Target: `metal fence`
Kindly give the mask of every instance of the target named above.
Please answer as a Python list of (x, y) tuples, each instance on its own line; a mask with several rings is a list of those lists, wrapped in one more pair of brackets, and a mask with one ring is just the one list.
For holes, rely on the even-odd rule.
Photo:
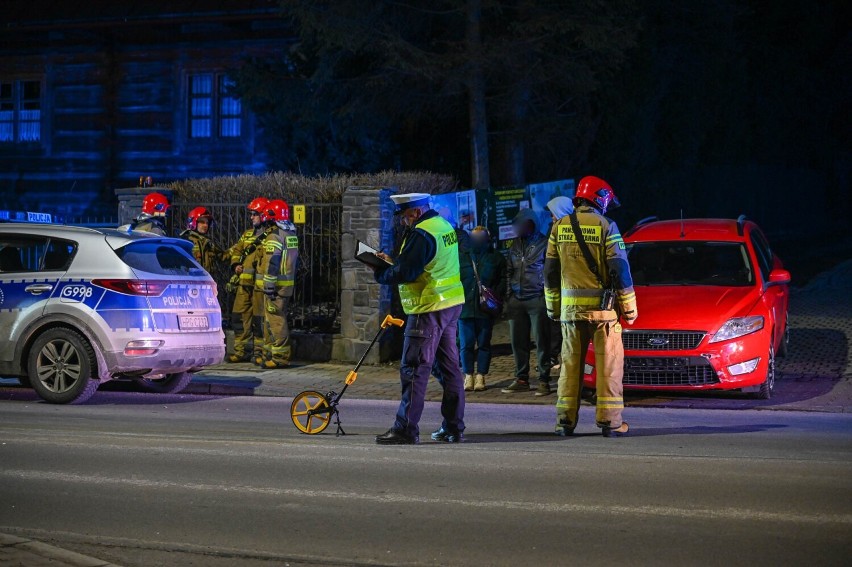
[[(341, 227), (342, 205), (338, 203), (306, 203), (305, 223), (296, 224), (299, 241), (299, 260), (295, 282), (295, 294), (290, 306), (290, 322), (292, 327), (308, 332), (337, 333), (340, 329), (341, 247)], [(224, 250), (233, 245), (250, 226), (250, 219), (245, 203), (212, 203), (203, 205), (214, 215), (215, 222), (210, 237)], [(168, 222), (168, 234), (179, 235), (182, 231), (189, 211), (196, 207), (198, 203), (189, 204), (177, 202), (170, 208)], [(231, 274), (228, 262), (222, 262), (213, 275), (219, 286), (224, 311), (229, 311), (232, 298), (225, 293), (225, 286)]]

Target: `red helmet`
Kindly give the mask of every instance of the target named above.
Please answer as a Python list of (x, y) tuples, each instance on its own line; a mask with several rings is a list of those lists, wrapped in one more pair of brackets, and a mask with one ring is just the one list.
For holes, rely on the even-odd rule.
[(604, 214), (609, 207), (616, 208), (621, 205), (610, 185), (602, 179), (594, 176), (587, 176), (581, 179), (576, 190), (575, 199), (583, 199), (598, 207)]
[(290, 213), (288, 204), (284, 201), (279, 199), (276, 199), (269, 202), (266, 207), (262, 220), (267, 221), (290, 221)]
[(142, 205), (142, 213), (153, 216), (157, 215), (164, 216), (170, 205), (167, 198), (163, 195), (153, 191), (144, 197)]
[(263, 215), (263, 212), (267, 205), (269, 201), (265, 198), (261, 197), (257, 197), (251, 201), (247, 207), (248, 211), (257, 212)]
[(212, 214), (203, 206), (199, 206), (189, 212), (187, 220), (187, 228), (190, 230), (195, 230), (199, 220), (206, 217), (208, 224), (212, 225), (214, 219)]

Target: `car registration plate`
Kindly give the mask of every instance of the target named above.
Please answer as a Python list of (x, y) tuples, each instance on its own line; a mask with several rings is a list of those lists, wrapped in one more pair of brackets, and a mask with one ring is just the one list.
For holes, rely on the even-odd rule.
[(209, 322), (207, 316), (197, 316), (183, 315), (179, 317), (179, 324), (181, 329), (205, 329), (209, 328)]

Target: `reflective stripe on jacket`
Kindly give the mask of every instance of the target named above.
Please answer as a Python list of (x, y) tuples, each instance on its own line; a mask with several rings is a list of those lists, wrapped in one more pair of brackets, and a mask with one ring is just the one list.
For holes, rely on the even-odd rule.
[(251, 253), (246, 256), (241, 262), (241, 258), (244, 250), (251, 246), (254, 241), (263, 231), (265, 227), (261, 226), (256, 229), (252, 228), (244, 232), (239, 239), (226, 253), (229, 257), (230, 263), (232, 268), (238, 264), (242, 263), (243, 267), (243, 271), (239, 276), (239, 284), (243, 286), (252, 287), (254, 284), (257, 256), (262, 246), (259, 246)]
[[(405, 314), (417, 314), (442, 310), (464, 303), (464, 290), (461, 284), (459, 269), (458, 240), (456, 232), (450, 224), (440, 216), (432, 216), (416, 224), (416, 228), (422, 230), (434, 239), (436, 246), (435, 257), (425, 265), (424, 270), (413, 282), (399, 284), (400, 299)], [(406, 242), (402, 242), (402, 250), (404, 251)]]
[[(558, 316), (564, 322), (579, 320), (614, 321), (618, 316), (615, 310), (600, 310), (603, 289), (597, 277), (592, 273), (576, 241), (569, 216), (565, 216), (554, 224), (549, 237), (544, 271), (545, 283), (545, 297), (548, 314), (552, 317)], [(579, 206), (577, 210), (577, 216), (584, 239), (598, 267), (598, 272), (605, 282), (616, 290), (618, 307), (622, 315), (629, 320), (635, 319), (637, 315), (636, 299), (625, 246), (616, 224), (589, 206)]]
[(266, 283), (274, 283), (277, 290), (281, 290), (280, 295), (288, 297), (293, 295), (298, 253), (298, 238), (295, 232), (276, 229), (265, 238), (260, 254), (255, 281), (255, 290), (263, 291)]

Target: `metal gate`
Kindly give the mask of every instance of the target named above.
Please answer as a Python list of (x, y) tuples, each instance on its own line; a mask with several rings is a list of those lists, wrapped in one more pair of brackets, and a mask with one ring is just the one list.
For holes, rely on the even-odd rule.
[[(342, 205), (338, 203), (306, 203), (305, 223), (296, 224), (299, 241), (299, 260), (295, 282), (295, 294), (290, 306), (290, 323), (293, 328), (308, 332), (327, 333), (336, 333), (340, 331), (341, 245), (341, 227)], [(213, 203), (204, 205), (216, 219), (210, 236), (223, 251), (233, 245), (250, 226), (250, 219), (245, 203)], [(177, 236), (184, 230), (188, 212), (200, 204), (188, 204), (177, 202), (170, 207), (168, 233)], [(230, 267), (227, 261), (223, 261), (213, 275), (219, 287), (223, 311), (230, 311), (231, 298), (225, 291), (225, 285), (230, 277)]]

